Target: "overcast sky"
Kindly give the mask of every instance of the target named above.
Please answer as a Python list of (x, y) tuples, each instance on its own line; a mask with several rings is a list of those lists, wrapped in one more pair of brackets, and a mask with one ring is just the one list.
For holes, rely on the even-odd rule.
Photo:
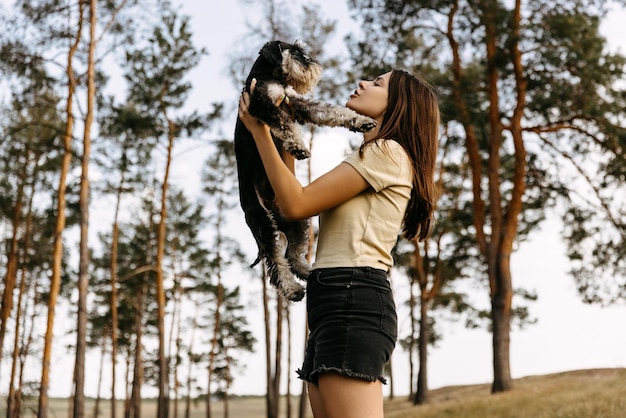
[[(553, 217), (549, 217), (532, 239), (524, 243), (512, 258), (513, 286), (536, 290), (540, 299), (530, 306), (531, 313), (540, 322), (522, 331), (513, 331), (511, 335), (511, 369), (513, 378), (586, 368), (626, 367), (626, 307), (603, 308), (581, 304), (572, 280), (568, 277), (564, 246), (560, 239), (560, 222)], [(240, 1), (225, 1), (216, 6), (215, 1), (197, 0), (177, 0), (183, 13), (190, 15), (196, 45), (207, 47), (209, 53), (192, 73), (194, 89), (190, 97), (189, 108), (208, 112), (210, 102), (227, 101), (229, 106), (235, 105), (240, 90), (228, 79), (226, 72), (229, 51), (246, 31), (245, 18), (252, 19), (249, 7), (244, 18)], [(433, 388), (450, 385), (492, 382), (492, 360), (491, 335), (483, 331), (464, 329), (463, 324), (442, 322), (443, 341), (429, 351), (429, 386)], [(265, 368), (260, 286), (248, 285), (244, 290), (244, 303), (255, 310), (249, 316), (258, 341), (254, 354), (245, 356), (240, 360), (246, 367), (245, 374), (236, 376), (232, 392), (240, 394), (264, 394)], [(320, 148), (316, 148), (312, 157), (317, 175), (341, 161), (341, 152), (347, 148), (349, 139), (358, 140), (358, 135), (338, 128), (319, 138)], [(173, 182), (186, 185), (191, 195), (199, 190), (199, 178), (201, 167), (207, 156), (200, 149), (192, 152), (176, 150), (178, 160), (172, 175)], [(50, 396), (68, 396), (71, 386), (67, 351), (64, 345), (55, 343), (51, 379)], [(324, 17), (339, 20), (338, 33), (331, 41), (333, 49), (343, 50), (343, 34), (357, 26), (350, 20), (344, 0), (317, 0)], [(603, 29), (612, 47), (626, 53), (626, 12), (613, 12)], [(293, 370), (300, 366), (304, 331), (304, 303), (295, 303), (292, 310), (293, 342)], [(243, 225), (243, 213), (233, 222), (235, 234), (253, 259), (255, 250), (252, 237)], [(393, 361), (393, 366), (401, 376), (408, 367), (404, 351), (397, 349)], [(88, 367), (87, 396), (95, 396), (97, 375), (95, 367)], [(405, 279), (393, 275), (394, 291), (400, 296), (406, 293)], [(395, 381), (396, 394), (408, 393), (407, 381)], [(236, 115), (233, 110), (231, 126), (227, 122), (222, 129), (225, 136), (233, 132)], [(293, 372), (291, 378), (293, 382), (292, 392), (298, 393), (300, 385)], [(408, 327), (408, 317), (400, 316), (400, 327)], [(98, 360), (98, 356), (91, 355), (89, 365)], [(91, 216), (98, 217), (98, 208), (94, 208)], [(109, 387), (105, 377), (104, 387)]]
[[(512, 256), (513, 286), (536, 290), (540, 299), (530, 306), (531, 313), (540, 322), (522, 331), (513, 331), (511, 335), (511, 370), (514, 378), (576, 369), (608, 367), (626, 367), (626, 307), (603, 308), (581, 304), (572, 280), (567, 274), (567, 263), (564, 246), (560, 239), (560, 221), (550, 216), (542, 228)], [(196, 42), (207, 47), (210, 54), (196, 72), (194, 95), (206, 102), (207, 97), (234, 101), (238, 94), (238, 88), (230, 84), (225, 72), (228, 51), (242, 34), (246, 33), (245, 19), (253, 20), (252, 12), (248, 9), (244, 19), (241, 13), (240, 1), (222, 2), (219, 9), (204, 1), (184, 0), (182, 11), (191, 15)], [(443, 324), (443, 341), (429, 352), (429, 383), (432, 388), (449, 385), (492, 382), (492, 360), (491, 335), (483, 331), (463, 329), (462, 324)], [(247, 373), (235, 381), (234, 391), (240, 393), (262, 393), (264, 382), (264, 352), (260, 333), (257, 354), (247, 361)], [(332, 46), (342, 51), (344, 34), (357, 26), (351, 21), (344, 1), (332, 0), (319, 0), (311, 2), (321, 5), (321, 12), (328, 19), (335, 19), (339, 22), (337, 35), (331, 40)], [(602, 29), (612, 48), (626, 54), (626, 12), (621, 10), (610, 13), (609, 19)], [(337, 143), (339, 148), (345, 147), (352, 133), (336, 129), (315, 143), (324, 143), (324, 159), (314, 153), (312, 161), (326, 160), (325, 169), (338, 162), (340, 157), (333, 154), (328, 144)], [(408, 368), (403, 350), (396, 350), (393, 363), (399, 374)], [(303, 306), (296, 304), (291, 324), (303, 324)], [(406, 291), (403, 278), (396, 278), (393, 283), (399, 295)], [(408, 392), (408, 386), (403, 381), (396, 381), (396, 392)], [(299, 367), (301, 356), (295, 340), (294, 368)], [(302, 327), (294, 325), (294, 335), (299, 337), (304, 332)], [(400, 326), (408, 326), (407, 319), (400, 317)], [(252, 240), (251, 236), (244, 233), (242, 240)], [(299, 391), (299, 382), (294, 388)]]

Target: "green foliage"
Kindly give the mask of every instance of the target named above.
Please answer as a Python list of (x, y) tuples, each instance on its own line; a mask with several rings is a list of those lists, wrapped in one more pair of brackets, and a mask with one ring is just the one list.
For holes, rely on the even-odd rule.
[[(175, 12), (167, 11), (162, 15), (162, 21), (155, 27), (150, 37), (140, 45), (135, 45), (127, 50), (126, 54), (127, 68), (125, 76), (129, 83), (129, 94), (147, 115), (153, 114), (156, 119), (156, 112), (160, 112), (166, 109), (178, 109), (182, 107), (187, 99), (191, 84), (186, 79), (189, 70), (196, 66), (205, 51), (194, 47), (192, 41), (192, 34), (189, 27), (189, 18), (185, 16), (178, 16)], [(188, 122), (186, 126), (190, 126), (192, 122)], [(194, 118), (193, 123), (198, 123)], [(180, 126), (181, 131), (185, 126)]]
[[(364, 25), (362, 39), (350, 38), (350, 49), (353, 53), (354, 72), (369, 77), (396, 67), (422, 72), (439, 87), (444, 126), (450, 146), (463, 149), (467, 125), (475, 132), (480, 149), (482, 176), (487, 174), (493, 127), (488, 119), (489, 106), (497, 105), (503, 133), (500, 144), (498, 177), (501, 201), (493, 203), (484, 186), (482, 198), (486, 201), (485, 225), (490, 225), (492, 206), (497, 204), (506, 212), (513, 188), (514, 150), (508, 131), (521, 87), (524, 93), (522, 126), (526, 157), (525, 191), (516, 236), (520, 243), (542, 223), (546, 210), (564, 208), (565, 234), (573, 263), (571, 271), (586, 301), (609, 302), (622, 299), (625, 280), (624, 246), (626, 211), (624, 199), (618, 196), (626, 178), (624, 146), (626, 96), (622, 82), (625, 75), (626, 56), (609, 51), (599, 29), (608, 3), (603, 1), (550, 1), (536, 0), (522, 4), (522, 19), (519, 35), (512, 31), (513, 8), (504, 2), (448, 2), (351, 0), (349, 4)], [(446, 195), (468, 197), (458, 205), (469, 217), (474, 216), (468, 182), (451, 180), (454, 175), (469, 178), (466, 156), (450, 150), (447, 157), (438, 222), (446, 218), (458, 225), (455, 240), (472, 239), (471, 223), (458, 224), (463, 218), (446, 211)], [(496, 47), (492, 62), (487, 62), (485, 54), (486, 25), (491, 22), (495, 25)], [(486, 75), (490, 65), (497, 71), (499, 96), (497, 103), (489, 102), (489, 84)], [(462, 71), (458, 87), (453, 85), (452, 46), (457, 47)], [(513, 47), (517, 44), (521, 53), (522, 83), (515, 79)], [(460, 88), (461, 103), (453, 93), (453, 88)], [(460, 105), (468, 112), (465, 120)], [(466, 191), (459, 194), (456, 184)], [(469, 246), (462, 251), (473, 252)], [(580, 210), (583, 216), (573, 215)], [(485, 186), (486, 177), (480, 182)]]

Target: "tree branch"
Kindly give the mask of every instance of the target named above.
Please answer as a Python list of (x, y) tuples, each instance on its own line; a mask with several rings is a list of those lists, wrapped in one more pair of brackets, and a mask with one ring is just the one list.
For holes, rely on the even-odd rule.
[(623, 224), (614, 217), (606, 200), (601, 196), (599, 188), (595, 185), (593, 183), (592, 179), (578, 163), (574, 159), (571, 155), (566, 152), (559, 149), (550, 141), (542, 135), (538, 135), (542, 142), (547, 145), (556, 152), (571, 163), (576, 170), (585, 180), (592, 189), (600, 205), (604, 211), (608, 220), (615, 226), (624, 240), (626, 237), (624, 233), (625, 229)]

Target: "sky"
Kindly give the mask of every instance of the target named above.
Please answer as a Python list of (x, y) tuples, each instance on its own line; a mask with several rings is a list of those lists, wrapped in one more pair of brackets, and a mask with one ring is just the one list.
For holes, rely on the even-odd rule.
[[(567, 274), (567, 263), (564, 244), (560, 241), (561, 223), (557, 218), (549, 217), (532, 239), (522, 244), (512, 258), (513, 286), (520, 286), (537, 291), (540, 300), (530, 306), (532, 316), (538, 318), (538, 324), (511, 333), (511, 372), (513, 378), (581, 369), (610, 367), (626, 367), (626, 306), (603, 308), (583, 304), (577, 294), (573, 280)], [(210, 55), (198, 71), (204, 75), (199, 78), (195, 93), (204, 98), (209, 94), (231, 100), (239, 93), (225, 77), (224, 65), (218, 64), (233, 45), (228, 39), (236, 41), (246, 30), (245, 21), (254, 17), (251, 11), (242, 18), (240, 2), (222, 2), (219, 10), (202, 1), (181, 1), (183, 12), (191, 15), (196, 40), (200, 45), (206, 42)], [(451, 385), (492, 382), (491, 335), (484, 331), (465, 329), (462, 323), (443, 323), (443, 341), (429, 351), (429, 385), (433, 388)], [(259, 345), (258, 354), (250, 358), (245, 374), (236, 379), (233, 392), (247, 393), (254, 392), (261, 393), (265, 375), (263, 346)], [(343, 47), (343, 34), (356, 27), (350, 17), (344, 1), (332, 0), (318, 0), (312, 2), (320, 5), (323, 16), (338, 20), (338, 34), (330, 41), (339, 52)], [(602, 29), (611, 47), (626, 53), (626, 13), (622, 10), (614, 10)], [(336, 129), (318, 140), (325, 152), (326, 167), (321, 167), (320, 171), (329, 168), (340, 160), (332, 152), (331, 143), (345, 148), (345, 139), (353, 134)], [(397, 349), (393, 361), (393, 370), (408, 370), (405, 352)], [(302, 307), (295, 304), (292, 322), (296, 337), (303, 333), (296, 317), (302, 314)], [(395, 292), (399, 294), (404, 291), (402, 278), (392, 277)], [(408, 393), (408, 382), (396, 381), (395, 393)], [(299, 366), (299, 352), (294, 346), (294, 363)], [(215, 37), (223, 40), (216, 48)], [(318, 161), (314, 148), (313, 161)]]
[[(572, 279), (568, 275), (564, 244), (560, 241), (561, 224), (556, 217), (550, 216), (531, 240), (524, 243), (512, 257), (513, 286), (536, 290), (540, 300), (530, 306), (532, 316), (538, 319), (538, 324), (511, 333), (511, 372), (513, 378), (580, 369), (626, 367), (626, 306), (603, 308), (583, 304), (578, 296)], [(197, 44), (208, 46), (210, 55), (199, 67), (195, 92), (201, 100), (223, 98), (233, 103), (239, 89), (227, 80), (225, 69), (229, 50), (246, 31), (245, 22), (257, 18), (254, 10), (246, 9), (246, 14), (242, 16), (241, 1), (221, 2), (219, 9), (202, 0), (180, 1), (183, 13), (190, 14)], [(453, 385), (492, 382), (492, 362), (491, 335), (484, 331), (465, 329), (462, 323), (443, 323), (443, 341), (429, 351), (429, 383), (431, 388)], [(315, 149), (312, 158), (317, 175), (340, 161), (340, 154), (336, 150), (345, 148), (352, 134), (337, 128), (317, 140), (320, 148)], [(263, 393), (265, 371), (263, 345), (259, 344), (256, 355), (250, 356), (245, 374), (236, 379), (233, 389), (235, 393)], [(342, 52), (343, 34), (357, 27), (350, 18), (345, 1), (329, 0), (316, 0), (324, 17), (338, 20), (338, 32), (328, 45)], [(609, 41), (610, 48), (626, 53), (626, 11), (618, 10), (611, 12), (602, 31)], [(397, 349), (391, 365), (398, 371), (409, 368), (403, 351)], [(294, 304), (291, 324), (297, 324), (304, 314), (302, 305)], [(402, 278), (392, 278), (395, 293), (400, 294), (406, 290)], [(408, 393), (408, 382), (396, 381), (395, 393)], [(294, 369), (299, 366), (300, 358), (297, 341), (294, 341)], [(295, 337), (303, 334), (303, 328), (293, 325)], [(407, 318), (400, 317), (400, 327), (407, 326)], [(244, 234), (241, 241), (252, 240), (250, 234)], [(299, 392), (299, 382), (294, 386)], [(218, 45), (213, 41), (220, 38)]]
[[(583, 304), (578, 296), (572, 279), (568, 275), (564, 244), (560, 241), (561, 223), (555, 216), (549, 216), (540, 229), (512, 255), (513, 286), (536, 290), (540, 300), (530, 305), (531, 315), (539, 321), (523, 330), (513, 330), (511, 334), (511, 372), (513, 378), (581, 369), (626, 367), (626, 306), (603, 308)], [(229, 135), (234, 129), (236, 100), (239, 94), (239, 87), (232, 84), (227, 74), (228, 53), (247, 31), (246, 19), (255, 20), (255, 11), (234, 0), (223, 2), (217, 7), (213, 1), (199, 0), (177, 0), (182, 13), (189, 15), (196, 45), (206, 47), (209, 53), (191, 73), (190, 78), (194, 86), (187, 107), (201, 111), (209, 111), (211, 102), (225, 101), (232, 111), (232, 124), (223, 124), (223, 135)], [(429, 351), (429, 385), (431, 389), (445, 386), (492, 382), (492, 350), (491, 335), (481, 330), (466, 330), (461, 322), (441, 322), (444, 339)], [(265, 361), (260, 286), (249, 285), (249, 279), (242, 277), (244, 304), (254, 311), (248, 316), (258, 341), (254, 353), (243, 355), (239, 361), (246, 368), (236, 376), (232, 390), (235, 394), (263, 394), (265, 390)], [(317, 140), (320, 145), (313, 150), (314, 177), (341, 161), (341, 155), (359, 135), (337, 128), (326, 132)], [(207, 156), (200, 148), (183, 148), (174, 150), (177, 159), (172, 176), (173, 183), (185, 184), (190, 195), (200, 191), (199, 177), (202, 165)], [(329, 44), (330, 49), (343, 50), (343, 34), (357, 27), (350, 19), (344, 0), (314, 0), (324, 16), (338, 21), (338, 32)], [(51, 381), (56, 382), (50, 389), (50, 396), (68, 396), (71, 381), (64, 344), (56, 344), (52, 362)], [(626, 52), (626, 13), (622, 10), (611, 13), (602, 30), (609, 40), (611, 47)], [(294, 303), (292, 307), (291, 319), (293, 336), (293, 370), (299, 367), (302, 359), (304, 332), (304, 303)], [(242, 212), (233, 221), (233, 232), (252, 259), (256, 251), (252, 237), (243, 222)], [(392, 366), (398, 375), (409, 368), (404, 351), (397, 349), (392, 360)], [(94, 396), (97, 379), (94, 367), (90, 367), (87, 376), (87, 396)], [(406, 294), (405, 279), (394, 274), (391, 279), (397, 296)], [(408, 394), (408, 382), (400, 380), (395, 382), (395, 395)], [(292, 393), (299, 393), (300, 383), (292, 372)], [(399, 326), (406, 329), (409, 318), (400, 311)], [(99, 357), (91, 354), (87, 364), (99, 361)], [(93, 208), (92, 217), (98, 217), (98, 208)], [(485, 297), (486, 289), (481, 289), (480, 297)]]

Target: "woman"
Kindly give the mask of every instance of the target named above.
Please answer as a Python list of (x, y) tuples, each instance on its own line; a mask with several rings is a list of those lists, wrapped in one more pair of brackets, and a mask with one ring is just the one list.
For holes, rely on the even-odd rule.
[(371, 81), (361, 81), (345, 106), (377, 120), (377, 128), (365, 134), (360, 148), (329, 172), (303, 187), (294, 175), (294, 159), (288, 155), (280, 156), (273, 143), (268, 126), (248, 114), (249, 96), (245, 92), (240, 99), (239, 116), (253, 136), (280, 208), (288, 219), (301, 219), (320, 214), (318, 244), (315, 263), (307, 281), (307, 310), (310, 333), (302, 369), (298, 370), (299, 377), (308, 382), (309, 398), (315, 418), (383, 418), (383, 368), (394, 348), (397, 334), (397, 322), (395, 306), (387, 276), (393, 264), (391, 252), (401, 229), (407, 239), (425, 239), (428, 233), (436, 199), (434, 173), (438, 142), (439, 110), (436, 91), (421, 78), (402, 70), (392, 70)]

